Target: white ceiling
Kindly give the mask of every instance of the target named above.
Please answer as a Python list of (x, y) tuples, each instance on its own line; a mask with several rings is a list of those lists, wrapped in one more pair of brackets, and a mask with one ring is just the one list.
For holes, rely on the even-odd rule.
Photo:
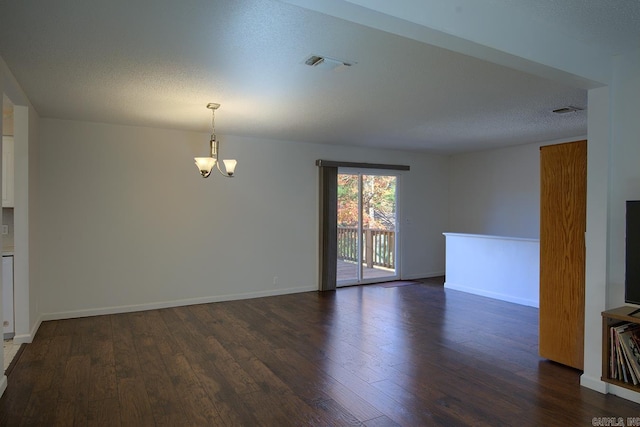
[(603, 49), (614, 55), (620, 54), (640, 47), (640, 1), (634, 0), (490, 0), (497, 6), (514, 13), (518, 12), (527, 15), (540, 24), (556, 29), (565, 37), (575, 39), (598, 48)]
[[(586, 89), (562, 84), (284, 2), (272, 0), (84, 0), (0, 1), (0, 54), (42, 117), (207, 131), (211, 114), (204, 106), (211, 101), (223, 104), (216, 114), (217, 133), (273, 139), (405, 149), (450, 153), (586, 135), (586, 111), (556, 116), (550, 110), (567, 105), (586, 107)], [(568, 36), (614, 53), (640, 47), (639, 2), (635, 0), (483, 0), (488, 5), (512, 10), (562, 29)], [(311, 53), (357, 62), (345, 72), (315, 69), (303, 64)]]

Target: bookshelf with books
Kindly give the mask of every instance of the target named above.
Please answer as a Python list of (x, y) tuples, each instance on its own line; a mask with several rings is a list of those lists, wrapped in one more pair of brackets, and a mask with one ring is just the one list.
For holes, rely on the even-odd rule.
[(636, 391), (640, 391), (640, 312), (635, 313), (637, 309), (630, 306), (624, 306), (602, 312), (603, 328), (602, 381)]

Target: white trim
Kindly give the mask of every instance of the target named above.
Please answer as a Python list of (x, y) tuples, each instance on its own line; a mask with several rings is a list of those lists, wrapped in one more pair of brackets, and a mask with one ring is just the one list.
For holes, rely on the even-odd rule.
[(640, 393), (633, 391), (629, 389), (610, 384), (608, 387), (609, 393), (636, 403), (640, 403)]
[(382, 283), (387, 282), (398, 281), (402, 279), (397, 275), (392, 276), (386, 276), (373, 278), (365, 279), (359, 282), (354, 282), (348, 279), (344, 279), (336, 282), (336, 288), (348, 287), (353, 286), (366, 285)]
[(493, 292), (487, 291), (480, 289), (476, 288), (472, 288), (448, 282), (445, 282), (444, 287), (448, 289), (469, 293), (482, 296), (518, 304), (532, 307), (539, 308), (539, 303), (538, 301), (520, 298), (509, 295)]
[(539, 239), (533, 238), (525, 238), (505, 236), (488, 235), (474, 234), (458, 233), (444, 232), (443, 235), (448, 236), (464, 237), (473, 238), (492, 239), (507, 240), (524, 241), (535, 242), (539, 242)]
[(591, 389), (604, 394), (608, 394), (608, 384), (598, 378), (593, 377), (583, 373), (580, 377), (580, 385), (587, 388)]
[(19, 344), (27, 344), (32, 342), (43, 320), (41, 315), (32, 328), (29, 334), (19, 334), (15, 335), (13, 339), (14, 343)]
[(3, 375), (1, 379), (0, 380), (0, 397), (1, 397), (6, 389), (8, 384), (6, 375)]
[(31, 114), (33, 108), (27, 103), (20, 105), (14, 105), (15, 176), (14, 181), (15, 186), (14, 193), (15, 200), (14, 219), (14, 238), (15, 242), (14, 259), (14, 317), (15, 331), (14, 342), (21, 343), (30, 343), (35, 335), (39, 322), (29, 331), (32, 320), (37, 316), (37, 312), (33, 312), (30, 304), (33, 292), (30, 276), (30, 255), (31, 249), (29, 235), (30, 209), (29, 205), (30, 153), (33, 147), (37, 145), (36, 138), (32, 131), (38, 125), (37, 114)]
[(436, 271), (438, 272), (433, 272), (414, 274), (409, 274), (405, 275), (403, 274), (399, 280), (411, 280), (436, 277), (445, 276), (445, 272), (443, 271)]
[(238, 294), (195, 298), (171, 301), (111, 307), (89, 309), (50, 313), (46, 313), (42, 315), (40, 321), (56, 320), (73, 318), (125, 313), (150, 310), (217, 302), (247, 299), (306, 292), (317, 291), (317, 286), (306, 286), (306, 287), (261, 291)]

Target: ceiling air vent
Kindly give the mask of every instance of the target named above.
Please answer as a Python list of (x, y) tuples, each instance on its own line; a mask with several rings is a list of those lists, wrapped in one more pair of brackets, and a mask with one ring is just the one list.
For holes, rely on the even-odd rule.
[(552, 112), (558, 114), (562, 114), (571, 113), (584, 110), (583, 109), (583, 108), (572, 106), (568, 106), (560, 108), (553, 110), (552, 111)]
[(324, 62), (324, 58), (319, 56), (313, 55), (306, 59), (305, 64), (311, 66), (317, 66), (323, 63)]
[(304, 63), (309, 66), (320, 69), (325, 69), (337, 71), (344, 71), (356, 63), (352, 61), (344, 61), (318, 55), (312, 55), (305, 59)]

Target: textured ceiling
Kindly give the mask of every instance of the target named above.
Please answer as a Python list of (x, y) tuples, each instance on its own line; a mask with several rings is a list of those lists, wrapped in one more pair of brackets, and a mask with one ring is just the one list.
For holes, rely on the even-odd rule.
[[(209, 101), (223, 104), (216, 114), (217, 133), (274, 139), (416, 150), (451, 153), (586, 135), (586, 111), (556, 116), (550, 110), (567, 105), (586, 107), (586, 91), (306, 9), (274, 0), (114, 0), (107, 2), (92, 0), (0, 1), (0, 53), (41, 116), (55, 118), (207, 131), (210, 122)], [(315, 69), (303, 64), (311, 53), (357, 62), (345, 72)], [(559, 26), (574, 8), (593, 2), (575, 0), (545, 1)], [(547, 9), (524, 0), (483, 0), (534, 14), (537, 19), (547, 19)], [(593, 25), (593, 14), (588, 13), (569, 29), (579, 37), (591, 37), (587, 25)], [(601, 33), (615, 31), (603, 19)], [(626, 35), (626, 23), (618, 27), (619, 34)]]

